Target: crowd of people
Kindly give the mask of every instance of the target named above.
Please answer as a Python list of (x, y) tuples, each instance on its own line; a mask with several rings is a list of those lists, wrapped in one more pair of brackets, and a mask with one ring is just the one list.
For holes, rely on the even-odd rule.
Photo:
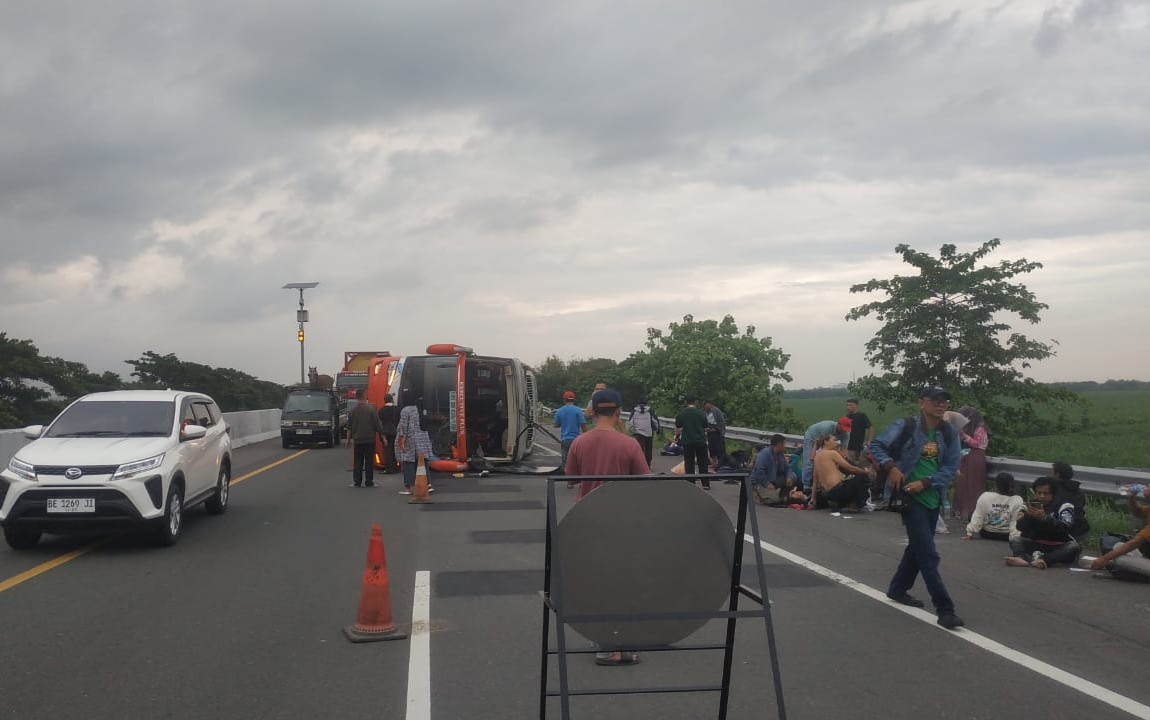
[[(947, 520), (960, 522), (962, 539), (1002, 541), (1006, 566), (1039, 569), (1078, 562), (1090, 529), (1085, 514), (1085, 497), (1070, 465), (1059, 461), (1027, 487), (1021, 487), (1009, 473), (997, 473), (988, 486), (987, 450), (993, 434), (978, 409), (968, 406), (950, 411), (950, 393), (933, 385), (919, 392), (919, 414), (898, 419), (878, 435), (856, 398), (848, 399), (843, 417), (814, 423), (807, 428), (800, 447), (788, 448), (785, 436), (776, 433), (754, 456), (749, 475), (753, 497), (758, 504), (808, 510), (827, 509), (852, 513), (887, 509), (899, 512), (907, 535), (907, 547), (886, 592), (891, 601), (920, 608), (926, 604), (909, 593), (917, 578), (921, 575), (942, 626), (952, 630), (963, 626), (940, 574), (935, 535), (950, 532)], [(662, 454), (683, 456), (682, 469), (687, 475), (707, 475), (734, 465), (726, 453), (726, 418), (716, 404), (687, 395)], [(1096, 570), (1112, 569), (1124, 556), (1138, 549), (1150, 556), (1150, 488), (1137, 488), (1130, 501), (1131, 514), (1147, 518), (1147, 529), (1108, 548), (1091, 566)], [(654, 438), (660, 431), (659, 420), (644, 399), (640, 399), (626, 424), (649, 471)], [(574, 475), (567, 450), (587, 427), (588, 412), (574, 407), (574, 391), (563, 397), (572, 410), (556, 415), (555, 425), (563, 428), (563, 468)], [(702, 489), (711, 490), (711, 482), (701, 479)], [(623, 422), (616, 420), (613, 429), (622, 430)]]

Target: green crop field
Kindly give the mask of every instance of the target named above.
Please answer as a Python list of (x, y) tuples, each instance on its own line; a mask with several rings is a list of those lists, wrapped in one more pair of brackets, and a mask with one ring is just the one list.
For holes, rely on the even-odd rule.
[[(1086, 401), (1084, 429), (1075, 433), (1020, 438), (1022, 450), (1018, 455), (1023, 459), (1038, 461), (1064, 460), (1074, 465), (1109, 468), (1150, 468), (1150, 390), (1099, 390), (1079, 393)], [(790, 399), (784, 396), (783, 405), (791, 408), (805, 426), (821, 420), (833, 420), (845, 415), (846, 391), (838, 398)], [(894, 420), (912, 413), (912, 408), (897, 409), (888, 407), (885, 412), (879, 412), (864, 401), (860, 409), (869, 415), (878, 432)], [(988, 426), (993, 430), (994, 418), (986, 418)], [(993, 442), (987, 452), (993, 456), (995, 452)]]

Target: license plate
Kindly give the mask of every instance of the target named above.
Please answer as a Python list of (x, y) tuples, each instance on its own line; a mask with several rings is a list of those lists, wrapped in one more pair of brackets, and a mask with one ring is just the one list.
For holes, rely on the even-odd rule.
[(298, 429), (297, 431), (296, 429), (296, 434), (301, 435), (310, 435), (312, 434), (312, 430), (308, 429)]
[(47, 501), (47, 512), (54, 513), (95, 513), (95, 498), (49, 498)]

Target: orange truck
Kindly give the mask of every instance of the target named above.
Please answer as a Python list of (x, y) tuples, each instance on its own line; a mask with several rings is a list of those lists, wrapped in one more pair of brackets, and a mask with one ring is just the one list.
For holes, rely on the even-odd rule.
[(368, 372), (374, 359), (390, 357), (389, 351), (344, 351), (343, 369), (336, 374), (335, 387), (345, 411), (350, 412), (356, 403), (355, 395), (357, 390), (368, 388)]
[(387, 394), (391, 393), (400, 405), (402, 388), (411, 389), (423, 412), (435, 459), (429, 463), (430, 469), (447, 472), (464, 471), (473, 459), (495, 464), (518, 463), (530, 455), (534, 446), (535, 382), (533, 373), (519, 359), (478, 355), (470, 348), (452, 344), (432, 344), (426, 350), (426, 354), (400, 357), (388, 355), (372, 357), (367, 372), (367, 399), (380, 408)]

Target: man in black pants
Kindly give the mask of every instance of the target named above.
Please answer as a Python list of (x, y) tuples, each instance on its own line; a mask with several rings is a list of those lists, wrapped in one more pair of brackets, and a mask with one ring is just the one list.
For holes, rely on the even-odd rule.
[[(349, 415), (349, 438), (354, 445), (353, 456), (353, 479), (352, 486), (357, 487), (363, 485), (367, 487), (376, 487), (373, 480), (375, 439), (377, 435), (383, 436), (383, 428), (376, 408), (366, 401), (365, 392), (362, 388), (356, 391), (357, 404)], [(386, 444), (385, 438), (381, 441)]]
[[(696, 474), (696, 466), (698, 474), (707, 474), (709, 463), (708, 448), (706, 432), (707, 424), (706, 416), (696, 405), (697, 400), (693, 394), (685, 397), (686, 407), (677, 415), (675, 423), (676, 428), (675, 435), (682, 447), (686, 474), (691, 475)], [(702, 486), (705, 491), (711, 489), (709, 480), (703, 480)]]
[(1070, 532), (1078, 520), (1078, 511), (1071, 501), (1061, 498), (1056, 498), (1054, 490), (1055, 480), (1050, 477), (1038, 477), (1032, 486), (1036, 498), (1033, 504), (1025, 508), (1017, 523), (1020, 536), (1010, 542), (1013, 555), (1005, 559), (1005, 565), (1043, 569), (1053, 564), (1074, 564), (1081, 551), (1081, 547)]

